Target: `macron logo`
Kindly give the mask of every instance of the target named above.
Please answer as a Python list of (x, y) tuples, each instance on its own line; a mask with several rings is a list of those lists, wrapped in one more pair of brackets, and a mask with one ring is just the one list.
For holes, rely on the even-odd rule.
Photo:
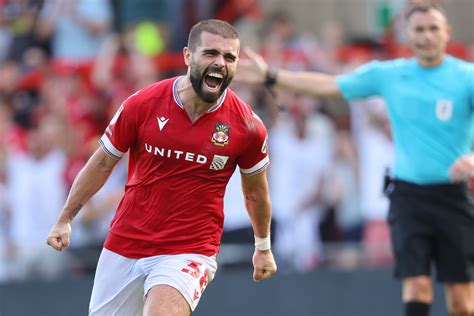
[(159, 128), (161, 132), (162, 130), (169, 120), (169, 119), (170, 118), (166, 119), (163, 117), (159, 118), (157, 117)]

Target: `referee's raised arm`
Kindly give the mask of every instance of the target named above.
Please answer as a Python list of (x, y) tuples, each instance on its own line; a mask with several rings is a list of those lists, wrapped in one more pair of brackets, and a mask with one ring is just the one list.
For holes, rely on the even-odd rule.
[(261, 56), (248, 47), (244, 49), (246, 57), (240, 59), (237, 72), (235, 77), (235, 81), (250, 84), (264, 84), (269, 88), (276, 87), (302, 94), (318, 97), (342, 97), (335, 76), (317, 72), (301, 71), (291, 71), (280, 69), (270, 67)]

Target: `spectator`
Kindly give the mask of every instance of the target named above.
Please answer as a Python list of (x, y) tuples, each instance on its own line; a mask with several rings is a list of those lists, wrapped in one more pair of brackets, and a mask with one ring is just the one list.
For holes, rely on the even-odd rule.
[(391, 168), (393, 159), (393, 146), (391, 136), (390, 125), (386, 111), (385, 102), (380, 98), (375, 97), (369, 99), (350, 102), (354, 141), (356, 145), (360, 172), (360, 206), (364, 218), (363, 237), (363, 244), (366, 260), (366, 264), (370, 267), (386, 266), (391, 264), (393, 260), (390, 242), (390, 233), (386, 220), (389, 207), (389, 200), (384, 194), (384, 174)]
[(319, 127), (318, 133), (314, 133), (313, 124), (330, 128), (330, 124), (325, 117), (312, 118), (307, 117), (313, 110), (311, 100), (297, 97), (287, 115), (281, 114), (276, 125), (269, 131), (269, 147), (272, 154), (272, 163), (269, 173), (270, 188), (274, 209), (274, 219), (276, 223), (275, 234), (275, 251), (283, 271), (308, 271), (317, 267), (320, 262), (322, 254), (321, 241), (318, 228), (320, 219), (323, 215), (324, 206), (321, 202), (320, 192), (324, 186), (323, 177), (325, 171), (329, 165), (330, 157), (332, 152), (328, 135), (329, 131)]
[(49, 249), (43, 240), (49, 229), (55, 220), (57, 208), (62, 206), (66, 197), (66, 189), (64, 183), (64, 173), (66, 161), (65, 155), (59, 149), (56, 142), (61, 132), (61, 124), (53, 117), (45, 117), (40, 120), (37, 127), (29, 131), (27, 153), (9, 152), (7, 157), (6, 182), (7, 200), (10, 206), (11, 213), (9, 242), (13, 246), (15, 273), (14, 277), (19, 279), (32, 278), (44, 278), (51, 279), (61, 276), (65, 270), (67, 257), (49, 253)]
[(45, 39), (50, 38), (52, 43), (52, 55), (58, 66), (63, 67), (67, 70), (71, 67), (82, 65), (92, 61), (98, 53), (103, 42), (107, 34), (111, 31), (112, 21), (112, 11), (111, 6), (108, 0), (46, 0), (44, 6), (41, 10), (37, 28), (37, 33), (39, 37)]

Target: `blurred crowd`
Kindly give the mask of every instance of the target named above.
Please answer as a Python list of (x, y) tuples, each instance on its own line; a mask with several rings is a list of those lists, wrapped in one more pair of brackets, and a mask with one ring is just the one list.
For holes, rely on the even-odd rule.
[[(127, 175), (127, 158), (122, 160), (105, 186), (83, 209), (74, 222), (71, 249), (61, 254), (46, 247), (45, 238), (64, 202), (73, 180), (90, 155), (98, 147), (98, 139), (121, 102), (129, 95), (150, 83), (185, 72), (181, 50), (186, 44), (189, 29), (196, 21), (207, 18), (219, 18), (233, 23), (240, 31), (244, 45), (259, 50), (274, 67), (315, 70), (335, 74), (345, 72), (368, 60), (407, 56), (408, 52), (397, 40), (397, 16), (379, 38), (349, 38), (338, 21), (330, 21), (318, 32), (297, 33), (292, 17), (280, 11), (266, 12), (258, 0), (0, 0), (0, 281), (33, 278), (53, 278), (68, 273), (90, 273), (116, 207), (120, 200)], [(384, 222), (389, 203), (383, 195), (383, 177), (392, 160), (391, 137), (383, 100), (375, 98), (347, 105), (342, 101), (316, 99), (234, 83), (232, 87), (262, 117), (268, 129), (271, 160), (269, 179), (274, 214), (273, 245), (281, 271), (308, 271), (326, 265), (350, 268), (361, 264), (376, 267), (391, 264), (388, 228)], [(252, 244), (253, 236), (240, 191), (238, 171), (230, 181), (226, 194), (224, 244)], [(474, 60), (469, 44), (455, 43), (452, 52), (465, 59)]]

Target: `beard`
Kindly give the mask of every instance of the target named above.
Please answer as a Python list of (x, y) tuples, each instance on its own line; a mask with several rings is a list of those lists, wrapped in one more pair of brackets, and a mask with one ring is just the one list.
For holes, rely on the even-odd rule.
[(220, 84), (219, 90), (213, 93), (204, 91), (203, 87), (205, 75), (211, 72), (216, 72), (220, 73), (222, 72), (221, 68), (215, 67), (210, 66), (202, 70), (197, 64), (193, 62), (190, 67), (190, 80), (193, 88), (195, 92), (204, 102), (209, 103), (214, 103), (219, 99), (231, 82), (233, 77), (228, 74), (224, 76), (223, 80)]

